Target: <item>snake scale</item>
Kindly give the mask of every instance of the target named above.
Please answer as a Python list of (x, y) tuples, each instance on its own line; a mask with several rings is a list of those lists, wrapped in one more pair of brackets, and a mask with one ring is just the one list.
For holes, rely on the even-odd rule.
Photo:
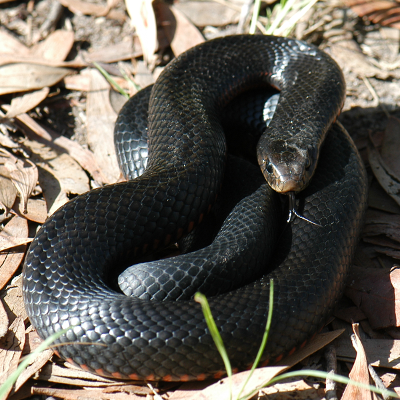
[[(296, 217), (277, 234), (275, 218), (271, 214), (280, 215), (281, 206), (280, 197), (258, 178), (248, 179), (253, 172), (238, 173), (238, 182), (253, 181), (232, 211), (239, 215), (239, 219), (228, 217), (222, 229), (229, 225), (237, 231), (229, 236), (228, 229), (217, 235), (219, 242), (212, 259), (225, 250), (221, 262), (230, 257), (234, 266), (239, 258), (248, 269), (257, 263), (256, 278), (247, 281), (238, 273), (240, 282), (225, 286), (225, 271), (218, 285), (228, 290), (222, 294), (217, 290), (209, 296), (209, 304), (234, 369), (241, 370), (250, 366), (257, 352), (264, 331), (269, 305), (269, 281), (274, 278), (274, 307), (271, 331), (262, 359), (263, 364), (278, 362), (286, 354), (298, 348), (323, 325), (341, 294), (361, 229), (367, 194), (366, 174), (357, 150), (347, 132), (335, 120), (344, 101), (345, 85), (341, 71), (330, 57), (313, 46), (301, 41), (270, 36), (251, 36), (243, 35), (216, 39), (197, 46), (178, 57), (165, 68), (150, 92), (148, 114), (149, 156), (147, 168), (139, 178), (93, 190), (70, 201), (53, 214), (39, 230), (28, 251), (23, 272), (24, 301), (30, 320), (43, 339), (68, 326), (73, 328), (56, 340), (58, 355), (85, 369), (101, 375), (124, 379), (169, 380), (191, 380), (222, 376), (223, 362), (208, 331), (200, 305), (192, 299), (173, 301), (129, 297), (108, 283), (114, 271), (154, 249), (173, 243), (199, 223), (209, 212), (220, 192), (227, 163), (225, 134), (220, 121), (220, 112), (232, 98), (251, 88), (271, 86), (279, 90), (280, 96), (273, 118), (256, 148), (263, 175), (275, 190), (295, 196), (299, 213), (319, 226)], [(116, 124), (121, 129), (129, 123), (130, 108), (124, 108)], [(266, 237), (276, 241), (268, 256), (258, 254), (266, 245)], [(258, 219), (273, 224), (266, 228), (252, 228)], [(186, 264), (191, 263), (195, 253), (184, 254)], [(249, 252), (244, 251), (246, 242), (252, 243)], [(229, 238), (231, 250), (224, 248)], [(184, 274), (191, 275), (190, 267)]]

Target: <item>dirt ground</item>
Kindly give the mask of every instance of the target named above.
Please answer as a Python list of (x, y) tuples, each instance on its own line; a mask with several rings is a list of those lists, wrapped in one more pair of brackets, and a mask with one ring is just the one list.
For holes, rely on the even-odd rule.
[[(154, 3), (156, 25), (151, 25), (151, 16), (146, 8), (140, 9), (147, 31), (140, 37), (127, 12), (128, 1), (104, 1), (97, 0), (77, 1), (70, 0), (13, 1), (0, 0), (0, 99), (3, 113), (0, 122), (0, 144), (10, 157), (27, 158), (39, 169), (39, 187), (35, 179), (26, 200), (31, 197), (38, 208), (28, 201), (28, 216), (21, 212), (22, 194), (17, 190), (10, 205), (1, 199), (1, 228), (8, 244), (0, 249), (1, 298), (4, 307), (0, 319), (5, 321), (0, 341), (0, 385), (16, 368), (21, 355), (29, 354), (39, 343), (28, 321), (21, 299), (21, 270), (27, 245), (47, 215), (69, 199), (94, 187), (117, 181), (120, 176), (108, 142), (100, 138), (102, 133), (111, 135), (116, 115), (125, 99), (95, 74), (94, 62), (98, 62), (110, 75), (132, 95), (137, 89), (120, 73), (125, 70), (141, 88), (154, 81), (164, 66), (181, 51), (205, 39), (249, 31), (250, 12), (241, 27), (240, 12), (246, 9), (244, 0), (218, 1), (178, 1), (168, 5)], [(369, 179), (369, 207), (362, 236), (346, 293), (326, 331), (345, 329), (345, 333), (331, 345), (316, 352), (310, 350), (309, 356), (295, 367), (328, 371), (337, 362), (337, 373), (348, 376), (356, 358), (351, 344), (352, 322), (358, 322), (369, 365), (375, 367), (376, 377), (363, 376), (364, 382), (375, 381), (400, 394), (400, 381), (398, 377), (400, 350), (399, 310), (397, 306), (400, 276), (397, 272), (400, 248), (400, 29), (390, 17), (400, 6), (396, 1), (389, 2), (391, 13), (376, 1), (364, 1), (361, 6), (354, 1), (325, 0), (317, 2), (296, 25), (290, 35), (317, 45), (331, 55), (344, 71), (347, 87), (347, 98), (339, 119), (354, 139), (365, 163)], [(170, 399), (221, 398), (217, 389), (204, 389), (215, 382), (197, 383), (161, 383), (150, 387), (143, 383), (122, 383), (73, 369), (48, 350), (17, 383), (9, 394), (10, 399), (94, 398), (109, 399)], [(328, 395), (325, 390), (331, 383), (321, 379), (295, 378), (269, 391), (271, 399), (340, 398), (346, 385), (338, 383)], [(30, 107), (19, 109), (12, 115), (7, 113), (13, 99), (35, 91), (41, 100), (29, 100)], [(25, 75), (21, 80), (26, 87), (15, 89), (6, 66), (29, 72), (40, 83), (35, 85)], [(267, 16), (276, 3), (270, 0), (262, 4), (257, 29), (264, 29)], [(12, 235), (14, 242), (4, 232), (15, 216), (24, 221)], [(60, 29), (64, 33), (44, 50), (34, 48)], [(158, 45), (151, 54), (151, 29), (158, 34)], [(45, 173), (54, 175), (58, 189), (51, 189)], [(0, 191), (8, 193), (9, 182), (0, 180)], [(11, 343), (19, 336), (21, 343), (10, 353)], [(173, 16), (175, 36), (171, 36), (171, 12)], [(253, 398), (266, 398), (266, 392), (260, 391)], [(110, 108), (97, 105), (104, 100), (105, 95)], [(361, 398), (359, 393), (347, 394), (348, 398)], [(11, 268), (7, 264), (12, 255), (16, 260)], [(52, 69), (38, 71), (38, 63)], [(71, 159), (61, 159), (61, 153), (68, 153)], [(93, 133), (93, 123), (103, 126)], [(51, 46), (52, 57), (45, 57)], [(0, 167), (7, 162), (0, 159)], [(12, 339), (6, 333), (13, 331)], [(338, 397), (329, 397), (336, 391)]]

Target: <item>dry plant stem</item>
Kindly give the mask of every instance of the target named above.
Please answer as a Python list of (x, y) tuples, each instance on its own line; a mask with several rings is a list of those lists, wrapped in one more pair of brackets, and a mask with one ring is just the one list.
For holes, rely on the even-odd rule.
[(246, 0), (243, 4), (241, 8), (241, 11), (239, 20), (237, 28), (237, 33), (239, 34), (244, 33), (244, 27), (247, 20), (250, 14), (251, 8), (251, 6), (253, 2), (253, 0)]
[[(384, 390), (386, 389), (386, 388), (383, 382), (374, 369), (371, 364), (368, 364), (368, 368), (370, 375), (374, 381), (377, 388)], [(392, 397), (384, 394), (386, 393), (382, 393), (382, 396), (384, 400), (388, 400)]]
[[(327, 362), (327, 372), (337, 374), (337, 366), (336, 349), (334, 345), (330, 344), (327, 348), (324, 354)], [(328, 377), (326, 380), (326, 391), (325, 395), (327, 400), (337, 400), (336, 386), (336, 382)]]
[(370, 92), (374, 100), (373, 105), (375, 107), (376, 107), (380, 106), (382, 110), (389, 119), (390, 115), (386, 108), (381, 104), (378, 96), (375, 90), (369, 81), (367, 77), (364, 77), (362, 78), (364, 83)]
[(51, 4), (50, 10), (46, 19), (40, 28), (39, 32), (40, 38), (43, 38), (47, 36), (49, 32), (56, 28), (57, 23), (61, 17), (63, 13), (63, 7), (59, 1), (57, 0), (53, 0)]

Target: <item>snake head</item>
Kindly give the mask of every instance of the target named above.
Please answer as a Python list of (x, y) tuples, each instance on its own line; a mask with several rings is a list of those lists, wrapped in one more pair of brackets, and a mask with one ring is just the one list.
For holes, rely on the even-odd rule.
[(258, 162), (265, 178), (270, 186), (276, 191), (280, 193), (297, 192), (301, 191), (307, 187), (315, 171), (316, 163), (318, 153), (315, 148), (310, 147), (304, 150), (295, 145), (288, 143), (283, 140), (276, 140), (264, 145), (260, 145), (261, 141), (259, 142), (257, 150)]

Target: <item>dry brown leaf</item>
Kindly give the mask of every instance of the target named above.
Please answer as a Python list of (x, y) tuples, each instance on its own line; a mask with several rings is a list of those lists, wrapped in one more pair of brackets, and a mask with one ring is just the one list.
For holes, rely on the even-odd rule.
[(368, 210), (366, 216), (366, 225), (363, 232), (363, 237), (370, 236), (384, 235), (391, 239), (400, 243), (400, 215), (395, 215), (374, 210)]
[(4, 207), (6, 211), (4, 215), (6, 217), (9, 209), (11, 209), (15, 201), (17, 194), (17, 190), (13, 183), (12, 183), (8, 169), (4, 165), (0, 165), (0, 202)]
[(64, 79), (64, 84), (66, 89), (71, 90), (81, 91), (88, 92), (90, 89), (90, 77), (87, 73), (86, 74), (87, 70), (82, 70), (79, 74), (66, 76)]
[[(24, 345), (25, 339), (25, 328), (23, 318), (17, 317), (10, 326), (7, 334), (2, 340), (2, 345), (0, 348), (0, 385), (17, 369)], [(7, 398), (7, 394), (6, 396), (3, 398)]]
[(388, 79), (389, 77), (400, 78), (400, 73), (398, 69), (392, 70), (384, 70), (381, 68), (376, 67), (370, 63), (358, 44), (353, 40), (344, 39), (330, 44), (329, 48), (330, 53), (337, 62), (343, 71), (350, 71), (358, 76), (362, 78), (367, 77), (375, 77), (379, 79)]
[(234, 9), (218, 2), (206, 1), (191, 1), (189, 2), (177, 2), (175, 7), (187, 17), (194, 24), (199, 27), (212, 26), (225, 26), (231, 24), (237, 24), (240, 17), (240, 7)]
[[(11, 279), (18, 268), (23, 258), (26, 248), (26, 244), (8, 251), (4, 251), (0, 253), (0, 290), (5, 286), (7, 282)], [(5, 226), (1, 233), (3, 235), (8, 235), (12, 237), (20, 237), (24, 238), (28, 237), (28, 224), (26, 219), (17, 216), (13, 216), (11, 220)]]
[[(1, 132), (0, 133), (0, 146), (7, 148), (15, 148), (19, 147), (18, 143), (14, 142), (10, 137)], [(0, 110), (1, 116), (3, 115), (3, 114)]]
[(22, 43), (12, 35), (5, 30), (0, 30), (0, 59), (3, 54), (18, 54), (22, 56), (30, 56), (30, 49)]
[(86, 174), (75, 160), (66, 153), (59, 154), (52, 149), (38, 142), (30, 140), (24, 140), (23, 144), (28, 147), (33, 152), (31, 159), (38, 166), (39, 176), (39, 183), (43, 191), (44, 198), (45, 198), (49, 214), (51, 214), (64, 204), (69, 201), (68, 194), (82, 194), (90, 189), (89, 180)]
[(261, 390), (258, 395), (260, 399), (262, 395), (267, 399), (284, 400), (292, 398), (296, 400), (321, 400), (323, 391), (323, 389), (318, 389), (312, 385), (312, 382), (309, 384), (303, 380), (298, 378), (293, 378), (291, 379), (287, 379), (270, 387), (267, 387)]
[(117, 3), (117, 1), (108, 2), (107, 6), (82, 1), (78, 0), (59, 0), (61, 4), (68, 8), (71, 12), (80, 14), (79, 13), (87, 15), (93, 15), (98, 17), (103, 16), (121, 21), (125, 21), (125, 14), (117, 10), (112, 9)]
[(0, 296), (5, 306), (5, 309), (10, 323), (14, 321), (17, 316), (22, 318), (26, 322), (28, 322), (28, 317), (24, 306), (22, 290), (22, 274), (21, 274), (14, 277), (7, 286), (7, 290), (0, 291)]
[(14, 386), (14, 392), (17, 392), (26, 381), (40, 370), (50, 359), (53, 355), (53, 351), (50, 349), (46, 349), (36, 356), (32, 364), (25, 369), (18, 377), (16, 382)]
[(376, 268), (365, 268), (353, 266), (351, 270), (345, 292), (348, 297), (360, 308), (367, 317), (373, 329), (380, 329), (392, 326), (400, 326), (400, 270), (394, 269), (390, 271)]
[(369, 188), (368, 199), (368, 204), (370, 208), (372, 208), (394, 214), (400, 214), (400, 206), (387, 194), (379, 183), (375, 180), (373, 180)]
[[(79, 53), (74, 60), (68, 61), (63, 61), (53, 60), (39, 59), (36, 57), (31, 55), (27, 56), (22, 56), (18, 54), (10, 54), (0, 53), (0, 66), (22, 63), (31, 65), (50, 66), (48, 67), (58, 68), (62, 67), (79, 68), (87, 67), (88, 64)], [(135, 51), (135, 55), (137, 54)]]
[(64, 61), (70, 52), (72, 48), (74, 41), (74, 31), (56, 30), (49, 35), (46, 39), (40, 42), (31, 48), (31, 55), (40, 59), (62, 61)]
[(400, 205), (400, 182), (395, 173), (393, 173), (389, 167), (385, 163), (382, 158), (377, 149), (372, 146), (368, 146), (368, 159), (372, 170), (375, 176), (381, 185), (384, 189), (392, 198), (396, 203)]
[(25, 338), (26, 336), (25, 345), (23, 351), (23, 356), (24, 356), (33, 352), (41, 345), (43, 341), (42, 340), (38, 334), (36, 330), (35, 331), (31, 324), (30, 328), (27, 329), (25, 333), (26, 333)]
[(34, 164), (29, 160), (24, 160), (16, 159), (15, 162), (9, 161), (4, 164), (5, 168), (9, 171), (10, 177), (18, 192), (22, 203), (23, 212), (26, 213), (27, 203), (28, 199), (35, 188), (38, 181), (38, 170), (35, 164)]
[(0, 234), (0, 252), (4, 251), (5, 250), (11, 249), (18, 246), (30, 243), (33, 239), (32, 238), (22, 237), (4, 237), (4, 236)]
[(83, 389), (79, 390), (65, 389), (50, 388), (42, 387), (32, 387), (32, 394), (48, 396), (70, 400), (92, 399), (105, 400), (142, 400), (145, 398), (134, 394), (122, 393), (102, 393), (102, 391), (97, 389)]
[(133, 41), (133, 37), (126, 37), (121, 42), (100, 48), (101, 49), (91, 49), (86, 53), (84, 53), (84, 58), (88, 63), (97, 62), (109, 63), (113, 63), (124, 60), (130, 60), (137, 57), (142, 55), (142, 52), (138, 53), (134, 47)]
[[(367, 359), (363, 345), (359, 336), (358, 324), (353, 324), (353, 330), (355, 335), (357, 346), (357, 355), (352, 369), (349, 374), (349, 378), (355, 381), (368, 385), (370, 382), (369, 378), (368, 365)], [(362, 388), (349, 384), (346, 387), (341, 399), (342, 400), (377, 400), (376, 395), (368, 389)]]
[(382, 143), (382, 147), (380, 152), (382, 159), (387, 166), (393, 174), (397, 177), (398, 181), (400, 181), (400, 159), (399, 155), (400, 143), (400, 120), (392, 115), (388, 120), (383, 139)]
[(174, 6), (170, 6), (166, 3), (156, 2), (154, 4), (154, 8), (159, 24), (170, 44), (171, 48), (176, 56), (186, 51), (190, 48), (204, 42), (204, 37), (200, 32), (178, 8)]
[(19, 216), (38, 223), (43, 224), (47, 218), (47, 209), (46, 202), (41, 199), (34, 199), (30, 198), (27, 203), (26, 212), (24, 212), (21, 201), (20, 202), (18, 198), (14, 205), (13, 210)]
[[(50, 147), (54, 150), (60, 151), (61, 150), (67, 153), (82, 166), (85, 170), (89, 172), (94, 179), (99, 184), (106, 184), (110, 182), (103, 173), (92, 152), (84, 148), (76, 142), (69, 139), (64, 136), (51, 132), (45, 129), (29, 116), (26, 114), (22, 114), (16, 119), (24, 125), (21, 128), (29, 138), (35, 141), (37, 140), (42, 143)], [(28, 129), (24, 129), (25, 125)]]
[(114, 147), (114, 126), (116, 118), (116, 114), (111, 106), (109, 98), (109, 85), (99, 71), (93, 69), (91, 72), (91, 89), (88, 94), (86, 107), (87, 115), (87, 132), (89, 145), (94, 154), (98, 164), (102, 166), (102, 171), (110, 183), (116, 182), (119, 177), (120, 173)]
[(152, 0), (125, 0), (127, 10), (140, 41), (145, 61), (152, 65), (154, 60), (154, 56), (157, 46), (157, 28), (155, 16), (152, 4)]
[(48, 87), (44, 87), (43, 89), (35, 91), (19, 96), (14, 97), (11, 102), (10, 107), (7, 112), (4, 118), (13, 118), (20, 114), (28, 112), (42, 102), (47, 96), (50, 90)]
[(22, 63), (17, 63), (13, 64), (0, 65), (0, 95), (31, 90), (40, 89), (44, 87), (51, 86), (62, 80), (65, 76), (71, 72), (69, 69), (36, 64)]
[(4, 305), (1, 299), (0, 300), (0, 338), (3, 338), (7, 332), (8, 331), (9, 323), (8, 317), (4, 307)]
[(347, 6), (351, 7), (354, 12), (361, 17), (367, 17), (371, 22), (385, 26), (390, 26), (395, 28), (400, 29), (400, 4), (398, 1), (376, 0), (346, 0), (345, 2)]
[[(89, 372), (81, 370), (83, 369), (62, 367), (54, 363), (46, 365), (44, 368), (42, 368), (39, 374), (38, 379), (51, 382), (67, 384), (75, 386), (96, 387), (114, 386), (116, 382), (112, 379), (108, 379), (103, 377), (98, 376)], [(68, 366), (68, 363), (65, 364)]]
[[(251, 398), (250, 392), (254, 394), (254, 389), (266, 384), (270, 380), (277, 375), (293, 366), (316, 351), (320, 349), (338, 337), (344, 330), (342, 329), (337, 331), (320, 334), (315, 337), (311, 343), (303, 348), (298, 350), (292, 355), (282, 360), (279, 366), (259, 368), (255, 370), (242, 394), (242, 398), (246, 393), (250, 394), (244, 398)], [(185, 397), (189, 400), (219, 400), (229, 393), (229, 382), (227, 377), (200, 391), (195, 392), (192, 395)], [(251, 371), (246, 371), (234, 375), (232, 378), (232, 390), (233, 398), (236, 398), (244, 383)], [(174, 394), (171, 394), (170, 400), (175, 399)], [(180, 394), (178, 392), (176, 396)]]

